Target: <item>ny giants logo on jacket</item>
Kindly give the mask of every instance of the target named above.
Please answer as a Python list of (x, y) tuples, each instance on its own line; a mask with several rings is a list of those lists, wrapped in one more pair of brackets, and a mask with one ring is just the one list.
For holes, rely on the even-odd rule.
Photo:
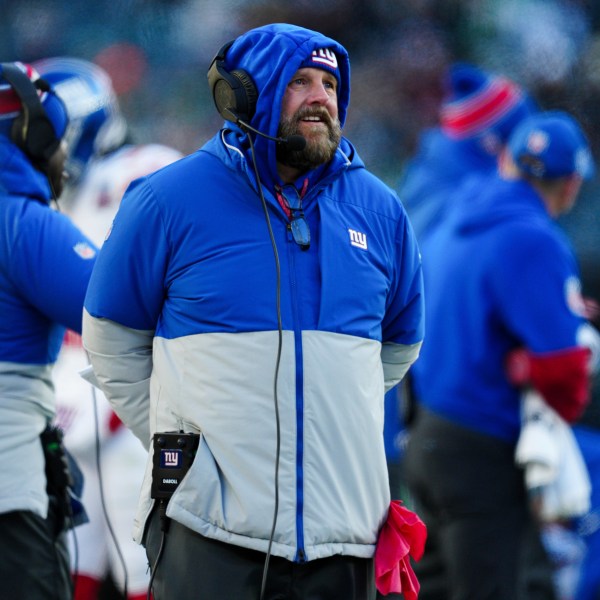
[(352, 229), (348, 229), (350, 240), (351, 245), (362, 249), (367, 251), (367, 239), (366, 234)]

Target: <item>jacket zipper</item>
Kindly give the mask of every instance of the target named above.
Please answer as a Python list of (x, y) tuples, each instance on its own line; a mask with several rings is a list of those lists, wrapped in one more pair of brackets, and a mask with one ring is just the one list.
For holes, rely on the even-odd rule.
[(291, 226), (288, 222), (287, 226), (288, 242), (288, 254), (290, 269), (290, 283), (294, 324), (295, 355), (296, 363), (295, 367), (296, 415), (297, 442), (296, 447), (296, 480), (297, 506), (296, 513), (297, 551), (294, 560), (301, 563), (306, 561), (306, 556), (304, 548), (303, 510), (303, 403), (302, 341), (297, 292), (295, 253), (301, 251), (294, 241), (291, 230)]

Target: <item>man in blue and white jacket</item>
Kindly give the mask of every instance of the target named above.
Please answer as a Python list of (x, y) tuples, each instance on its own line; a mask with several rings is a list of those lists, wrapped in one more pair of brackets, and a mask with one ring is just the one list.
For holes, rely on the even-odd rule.
[[(295, 26), (276, 23), (249, 31), (219, 53), (208, 73), (218, 109), (230, 122), (196, 153), (130, 185), (95, 267), (86, 299), (83, 337), (97, 380), (118, 414), (148, 449), (156, 432), (183, 431), (201, 436), (193, 463), (167, 504), (168, 538), (154, 573), (154, 598), (241, 597), (306, 597), (358, 599), (374, 598), (373, 555), (390, 500), (383, 440), (383, 399), (385, 390), (399, 382), (417, 356), (423, 336), (423, 296), (420, 257), (408, 219), (396, 195), (365, 168), (352, 144), (341, 136), (351, 92), (348, 52), (338, 43), (318, 33)], [(152, 460), (150, 456), (134, 531), (155, 567), (160, 545), (160, 515), (151, 498)], [(255, 132), (293, 141), (276, 143)]]

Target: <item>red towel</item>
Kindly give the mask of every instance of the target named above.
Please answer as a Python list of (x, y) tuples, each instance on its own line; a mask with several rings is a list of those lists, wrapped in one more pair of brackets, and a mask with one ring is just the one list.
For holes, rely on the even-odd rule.
[(417, 561), (422, 557), (427, 535), (426, 526), (416, 514), (402, 506), (400, 501), (395, 500), (390, 503), (387, 519), (380, 532), (375, 553), (375, 571), (376, 585), (379, 592), (384, 595), (391, 593), (403, 593), (405, 600), (416, 600), (420, 587), (419, 583), (410, 563), (410, 557)]

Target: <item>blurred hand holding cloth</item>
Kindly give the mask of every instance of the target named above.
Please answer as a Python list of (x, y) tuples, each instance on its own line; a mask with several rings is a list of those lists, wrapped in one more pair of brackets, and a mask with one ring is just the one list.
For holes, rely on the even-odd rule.
[(394, 499), (390, 504), (387, 518), (380, 532), (375, 553), (375, 572), (376, 586), (379, 592), (384, 595), (391, 593), (403, 593), (405, 600), (416, 600), (420, 587), (419, 583), (411, 565), (410, 559), (420, 560), (423, 554), (427, 535), (426, 527), (422, 520), (413, 512), (402, 506), (402, 502)]

